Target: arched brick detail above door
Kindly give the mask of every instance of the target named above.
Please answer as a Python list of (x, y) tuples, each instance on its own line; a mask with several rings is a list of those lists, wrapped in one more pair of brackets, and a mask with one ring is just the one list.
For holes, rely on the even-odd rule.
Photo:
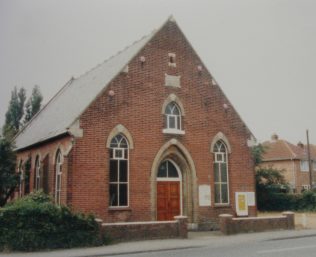
[(157, 217), (157, 208), (156, 204), (157, 188), (157, 174), (160, 163), (166, 159), (170, 159), (174, 161), (179, 167), (182, 173), (183, 185), (183, 215), (188, 216), (189, 223), (196, 223), (198, 215), (198, 206), (197, 181), (195, 165), (193, 160), (189, 152), (184, 145), (180, 143), (177, 139), (171, 139), (162, 146), (157, 153), (153, 161), (151, 172), (151, 219), (156, 221)]

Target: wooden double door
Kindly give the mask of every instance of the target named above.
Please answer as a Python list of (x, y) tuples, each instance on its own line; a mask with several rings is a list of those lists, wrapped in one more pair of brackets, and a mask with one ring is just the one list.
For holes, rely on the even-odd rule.
[(157, 221), (173, 220), (175, 216), (180, 215), (181, 211), (181, 207), (180, 200), (181, 202), (180, 191), (180, 181), (157, 181)]

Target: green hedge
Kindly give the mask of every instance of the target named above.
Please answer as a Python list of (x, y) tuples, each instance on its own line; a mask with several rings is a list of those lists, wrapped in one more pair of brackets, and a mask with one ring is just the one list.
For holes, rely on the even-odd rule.
[(48, 196), (41, 192), (37, 192), (29, 195), (5, 206), (4, 208), (0, 209), (0, 250), (13, 250), (30, 251), (42, 249), (67, 248), (82, 246), (93, 246), (102, 244), (100, 237), (99, 228), (92, 215), (88, 216), (81, 214), (72, 213), (68, 207), (54, 205)]
[(316, 192), (312, 191), (306, 191), (301, 194), (279, 193), (271, 192), (267, 192), (263, 195), (258, 195), (257, 198), (258, 209), (264, 211), (284, 211), (288, 210), (297, 211), (316, 211)]

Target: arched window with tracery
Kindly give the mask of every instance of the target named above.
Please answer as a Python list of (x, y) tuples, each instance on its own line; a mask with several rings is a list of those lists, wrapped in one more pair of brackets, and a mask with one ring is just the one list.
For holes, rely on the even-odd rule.
[(63, 161), (62, 154), (60, 150), (58, 150), (56, 154), (55, 163), (55, 203), (59, 205), (60, 205), (61, 201), (61, 197), (62, 181), (62, 167)]
[(228, 204), (229, 202), (229, 191), (228, 170), (228, 161), (227, 148), (223, 141), (221, 140), (220, 140), (215, 143), (213, 151), (214, 155), (214, 172), (215, 194), (215, 204)]
[(129, 204), (129, 192), (128, 194), (129, 188), (129, 147), (127, 139), (121, 134), (117, 134), (111, 141), (110, 146), (110, 160), (109, 183), (109, 207), (127, 207)]
[(182, 130), (181, 119), (181, 112), (179, 106), (174, 102), (170, 102), (166, 107), (165, 111), (166, 123), (166, 129), (173, 130)]

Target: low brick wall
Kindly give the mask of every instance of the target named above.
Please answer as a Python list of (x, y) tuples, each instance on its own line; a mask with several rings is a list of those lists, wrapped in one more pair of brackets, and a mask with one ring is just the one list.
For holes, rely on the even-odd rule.
[(111, 223), (104, 223), (100, 220), (96, 220), (100, 223), (101, 229), (101, 233), (115, 241), (131, 241), (149, 239), (179, 238), (187, 238), (187, 217), (183, 216), (176, 216), (174, 221), (163, 221), (141, 222), (133, 222)]
[(229, 214), (225, 214), (219, 215), (220, 221), (220, 229), (222, 233), (227, 235), (240, 233), (251, 232), (269, 231), (270, 230), (295, 229), (294, 218), (294, 212), (284, 212), (282, 216), (268, 217), (257, 217), (237, 218), (233, 218), (233, 216)]

